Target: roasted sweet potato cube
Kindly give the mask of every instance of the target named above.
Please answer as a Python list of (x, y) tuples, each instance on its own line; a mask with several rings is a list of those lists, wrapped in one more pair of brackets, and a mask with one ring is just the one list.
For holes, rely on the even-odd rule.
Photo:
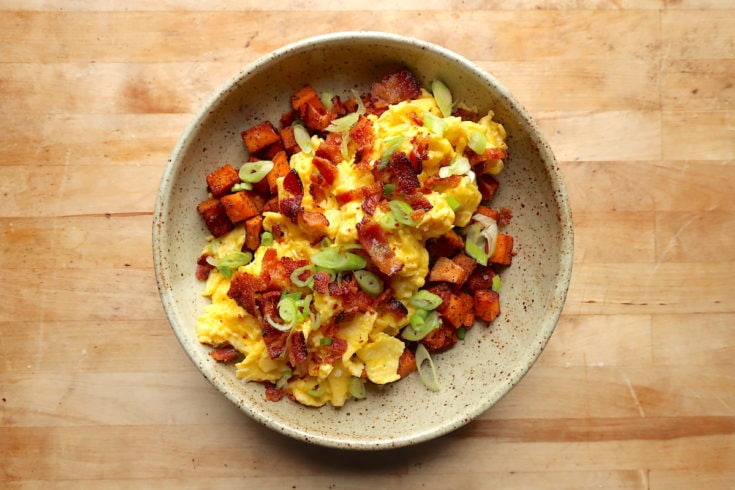
[(289, 173), (290, 169), (288, 159), (285, 152), (278, 152), (273, 158), (274, 168), (265, 176), (272, 195), (277, 193), (277, 178), (284, 177)]
[(458, 339), (455, 329), (445, 324), (441, 326), (428, 334), (420, 341), (426, 348), (428, 352), (433, 353), (442, 352), (447, 350), (454, 346), (457, 343)]
[(460, 251), (464, 249), (464, 242), (461, 236), (453, 230), (450, 230), (449, 232), (437, 238), (427, 241), (426, 247), (431, 257), (449, 257), (453, 256)]
[[(269, 145), (258, 152), (257, 157), (261, 160), (272, 160), (275, 155), (280, 152), (285, 150), (284, 143), (280, 140), (270, 145)], [(279, 136), (280, 138), (280, 131)]]
[(245, 246), (248, 250), (255, 251), (260, 245), (260, 237), (262, 230), (263, 219), (261, 215), (257, 215), (250, 218), (245, 221), (245, 232), (246, 230)]
[(249, 191), (241, 191), (239, 192), (222, 197), (220, 201), (225, 210), (228, 217), (232, 223), (238, 223), (259, 214), (259, 210), (256, 199)]
[(467, 288), (471, 291), (475, 291), (483, 289), (488, 289), (492, 287), (493, 278), (496, 274), (494, 270), (489, 266), (478, 265), (470, 276), (466, 284)]
[(300, 117), (308, 129), (315, 131), (321, 131), (325, 129), (334, 118), (334, 114), (328, 110), (321, 100), (318, 93), (310, 86), (306, 85), (293, 94), (291, 101), (292, 106), (298, 113)]
[(489, 289), (484, 290), (478, 290), (474, 292), (474, 314), (479, 319), (488, 322), (492, 322), (500, 313), (500, 301), (498, 293)]
[(246, 148), (251, 155), (257, 153), (261, 150), (274, 143), (280, 141), (280, 136), (278, 132), (270, 121), (265, 121), (257, 125), (242, 132), (241, 136)]
[(498, 234), (495, 249), (493, 253), (489, 258), (489, 262), (506, 266), (511, 264), (513, 252), (513, 237), (506, 234)]
[(451, 294), (439, 306), (438, 310), (446, 322), (454, 328), (467, 327), (472, 327), (475, 315), (473, 297), (468, 294), (463, 292)]
[(481, 205), (477, 207), (476, 212), (478, 214), (486, 216), (496, 221), (497, 221), (498, 217), (498, 212), (493, 209), (486, 206)]
[(429, 282), (446, 282), (461, 286), (469, 277), (469, 272), (465, 269), (448, 258), (446, 257), (440, 257), (433, 266), (430, 271), (428, 278)]
[(210, 191), (215, 198), (221, 197), (230, 192), (232, 188), (236, 183), (240, 182), (239, 173), (236, 169), (229, 164), (226, 164), (207, 175), (206, 180)]
[(227, 233), (233, 229), (233, 226), (227, 215), (224, 207), (217, 198), (211, 198), (200, 203), (197, 207), (198, 212), (203, 219), (210, 232), (214, 237), (218, 237)]
[(452, 261), (466, 271), (467, 275), (467, 279), (471, 275), (478, 265), (475, 259), (462, 252), (453, 257)]
[(397, 373), (401, 378), (404, 378), (416, 370), (416, 362), (415, 355), (409, 349), (405, 349), (403, 353), (399, 358), (398, 364)]
[(299, 152), (301, 150), (297, 143), (295, 138), (293, 126), (287, 126), (280, 130), (280, 135), (284, 149), (288, 155), (292, 155)]
[(480, 191), (482, 197), (482, 201), (486, 202), (492, 200), (496, 192), (499, 187), (499, 183), (493, 176), (486, 174), (482, 174), (477, 177), (477, 184)]

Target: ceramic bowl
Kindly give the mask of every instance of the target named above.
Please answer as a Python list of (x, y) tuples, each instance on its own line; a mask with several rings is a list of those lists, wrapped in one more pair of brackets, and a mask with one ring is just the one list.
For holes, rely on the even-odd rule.
[[(437, 45), (395, 35), (372, 32), (344, 32), (315, 37), (281, 48), (245, 67), (204, 105), (181, 137), (164, 172), (156, 200), (153, 227), (153, 256), (160, 296), (173, 331), (191, 360), (211, 383), (253, 419), (277, 431), (300, 440), (331, 447), (366, 450), (398, 447), (423, 442), (457, 429), (489, 409), (520, 381), (539, 355), (552, 334), (563, 307), (571, 275), (573, 239), (570, 211), (562, 178), (551, 149), (524, 108), (496, 80), (463, 57)], [(241, 131), (266, 119), (276, 121), (289, 107), (290, 94), (308, 82), (320, 91), (349, 94), (350, 89), (366, 91), (377, 78), (398, 67), (408, 67), (426, 85), (438, 77), (450, 87), (456, 100), (469, 102), (481, 110), (492, 109), (508, 133), (509, 158), (499, 178), (502, 187), (493, 204), (510, 208), (514, 217), (507, 231), (515, 237), (515, 255), (513, 265), (502, 273), (502, 315), (489, 327), (477, 325), (457, 347), (434, 356), (443, 388), (438, 392), (427, 391), (416, 373), (343, 407), (308, 408), (287, 400), (266, 402), (262, 385), (237, 380), (232, 366), (216, 363), (196, 338), (195, 321), (207, 301), (201, 296), (202, 284), (194, 278), (195, 264), (207, 233), (195, 206), (206, 197), (205, 175), (224, 163), (245, 162), (246, 154), (240, 139)]]

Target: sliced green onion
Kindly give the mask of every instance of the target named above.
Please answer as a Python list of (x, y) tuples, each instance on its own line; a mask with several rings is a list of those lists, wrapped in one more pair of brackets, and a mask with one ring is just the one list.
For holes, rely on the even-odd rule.
[(487, 139), (485, 133), (481, 131), (477, 130), (471, 133), (468, 141), (468, 145), (476, 154), (481, 155), (485, 152), (487, 145)]
[(456, 330), (456, 333), (459, 340), (464, 340), (466, 336), (467, 332), (467, 328), (465, 327), (461, 327)]
[(422, 308), (428, 310), (433, 310), (440, 306), (442, 302), (442, 298), (439, 296), (427, 290), (419, 290), (409, 299), (409, 303), (414, 306), (418, 308)]
[[(309, 285), (309, 281), (312, 277), (314, 272), (314, 265), (307, 265), (298, 268), (294, 270), (290, 276), (290, 279), (293, 284), (298, 287), (304, 287)], [(306, 280), (302, 280), (301, 277), (306, 271), (311, 272)]]
[(392, 213), (394, 216), (397, 222), (409, 226), (415, 227), (418, 223), (412, 218), (411, 214), (413, 210), (410, 205), (403, 201), (397, 200), (393, 200), (388, 203)]
[(352, 128), (358, 120), (359, 116), (360, 115), (355, 112), (346, 115), (340, 118), (334, 119), (326, 128), (327, 131), (334, 132), (340, 132), (340, 133), (348, 131)]
[(431, 112), (425, 111), (422, 115), (424, 126), (431, 132), (435, 134), (440, 137), (442, 137), (447, 128), (447, 124), (445, 120), (437, 116)]
[(453, 211), (456, 211), (461, 205), (461, 204), (457, 198), (453, 196), (449, 195), (447, 196), (446, 197), (446, 201)]
[(265, 316), (265, 320), (273, 327), (280, 331), (286, 332), (290, 330), (293, 326), (290, 324), (283, 324), (276, 322), (269, 316)]
[(384, 290), (384, 285), (382, 280), (375, 274), (366, 270), (358, 270), (354, 272), (354, 276), (361, 289), (371, 296), (375, 297)]
[(333, 248), (329, 248), (313, 255), (311, 259), (314, 265), (337, 272), (352, 271), (365, 268), (367, 264), (367, 260), (363, 257), (359, 255), (351, 253), (341, 252)]
[(320, 346), (328, 346), (332, 345), (333, 341), (331, 337), (322, 337), (319, 342)]
[(348, 145), (349, 139), (349, 132), (347, 131), (342, 133), (342, 137), (340, 145), (340, 152), (344, 160), (348, 160), (349, 158), (349, 149)]
[(294, 133), (294, 137), (296, 141), (302, 152), (309, 154), (313, 153), (313, 148), (310, 135), (303, 125), (299, 124), (293, 124)]
[(427, 335), (441, 326), (441, 318), (437, 310), (428, 311), (419, 307), (414, 313), (409, 320), (410, 325), (406, 327), (402, 330), (401, 335), (405, 340), (414, 341), (418, 341), (422, 339)]
[(449, 177), (453, 175), (462, 175), (466, 174), (471, 170), (471, 166), (468, 159), (463, 156), (458, 156), (447, 166), (441, 167), (438, 173), (440, 177), (444, 178)]
[(385, 148), (381, 156), (380, 163), (378, 166), (378, 170), (381, 170), (385, 168), (389, 162), (392, 155), (404, 141), (404, 137), (399, 135), (395, 135), (387, 138), (383, 141)]
[(398, 223), (395, 216), (391, 211), (382, 215), (378, 220), (379, 225), (386, 231), (392, 231), (400, 227), (400, 223)]
[(447, 117), (451, 116), (452, 108), (452, 94), (446, 85), (439, 80), (434, 80), (431, 87), (432, 93), (443, 116)]
[(278, 312), (281, 319), (292, 327), (296, 323), (297, 319), (298, 311), (297, 302), (291, 296), (287, 295), (283, 295), (278, 304)]
[(465, 249), (466, 253), (481, 265), (486, 266), (488, 262), (489, 256), (487, 252), (487, 241), (481, 232), (481, 225), (477, 223), (465, 227)]
[(360, 378), (352, 377), (349, 384), (349, 392), (353, 398), (358, 399), (364, 399), (366, 396), (366, 391), (365, 384)]
[(393, 193), (395, 188), (395, 184), (389, 184), (384, 184), (383, 189), (383, 195), (386, 197), (391, 197)]
[(326, 392), (326, 388), (324, 386), (320, 386), (317, 388), (315, 388), (307, 391), (307, 394), (312, 397), (318, 398), (323, 396)]
[(330, 92), (323, 92), (320, 97), (321, 101), (326, 108), (326, 109), (330, 110), (333, 106), (332, 100), (334, 96), (334, 94)]
[(261, 238), (260, 242), (261, 246), (268, 247), (274, 242), (274, 237), (272, 233), (266, 231), (261, 234)]
[[(439, 391), (440, 389), (437, 370), (429, 353), (423, 344), (419, 344), (415, 352), (417, 370), (422, 381), (427, 388), (432, 391)], [(423, 364), (428, 361), (429, 369), (428, 372)]]
[(363, 102), (361, 97), (358, 91), (354, 89), (352, 89), (352, 93), (357, 105), (357, 108), (356, 113), (360, 115), (365, 113), (366, 109)]
[(231, 192), (237, 192), (247, 190), (252, 190), (253, 188), (252, 184), (248, 182), (240, 182), (236, 184), (231, 188)]
[(289, 369), (285, 369), (287, 370), (284, 370), (281, 377), (275, 384), (276, 388), (281, 389), (285, 386), (293, 374), (291, 370)]
[(206, 259), (208, 263), (216, 268), (224, 276), (228, 279), (230, 279), (235, 271), (240, 267), (246, 265), (252, 261), (253, 257), (252, 253), (236, 251), (237, 252), (232, 252), (223, 257), (217, 259), (212, 256), (210, 256)]
[(267, 160), (259, 160), (261, 161), (248, 162), (243, 165), (242, 166), (239, 171), (239, 177), (243, 182), (254, 183), (260, 182), (274, 167), (274, 162)]
[(493, 278), (492, 280), (492, 284), (491, 289), (496, 292), (500, 292), (502, 288), (502, 284), (501, 281), (500, 276), (496, 274)]

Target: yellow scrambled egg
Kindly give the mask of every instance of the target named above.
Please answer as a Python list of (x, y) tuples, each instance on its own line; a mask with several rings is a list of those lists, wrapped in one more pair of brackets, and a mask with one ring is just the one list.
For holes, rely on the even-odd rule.
[[(202, 293), (211, 300), (196, 324), (200, 342), (213, 345), (232, 344), (245, 358), (236, 365), (237, 376), (247, 381), (271, 381), (304, 405), (319, 406), (326, 404), (341, 406), (356, 393), (352, 389), (354, 383), (366, 380), (379, 385), (398, 381), (398, 360), (404, 350), (404, 343), (396, 334), (408, 321), (408, 317), (397, 324), (393, 316), (383, 317), (374, 312), (358, 314), (339, 329), (339, 336), (347, 342), (347, 349), (340, 358), (329, 364), (310, 364), (307, 376), (293, 378), (287, 358), (271, 359), (261, 336), (261, 323), (226, 295), (231, 281), (215, 268), (210, 274)], [(410, 143), (416, 135), (428, 138), (428, 159), (423, 162), (423, 172), (418, 176), (421, 183), (462, 152), (473, 132), (480, 131), (487, 140), (488, 147), (505, 148), (505, 133), (501, 125), (492, 121), (492, 112), (477, 122), (462, 120), (458, 117), (444, 117), (445, 130), (441, 136), (416, 123), (414, 118), (428, 112), (441, 117), (436, 100), (425, 90), (421, 98), (396, 104), (378, 117), (371, 115), (375, 137), (371, 160), (379, 159), (391, 137), (403, 137), (397, 151), (410, 151)], [(424, 283), (429, 270), (429, 255), (424, 245), (427, 239), (443, 235), (455, 226), (466, 226), (482, 198), (472, 175), (464, 175), (457, 187), (424, 195), (432, 205), (415, 227), (401, 227), (389, 235), (390, 246), (404, 266), (390, 284), (396, 298), (405, 303)], [(358, 200), (340, 206), (333, 195), (375, 183), (372, 175), (353, 164), (353, 154), (338, 166), (338, 173), (329, 198), (319, 207), (329, 222), (327, 236), (334, 244), (353, 244), (358, 241), (356, 226), (365, 214)], [(282, 213), (264, 213), (264, 230), (271, 230), (277, 224), (288, 238), (268, 245), (276, 250), (278, 257), (309, 258), (321, 249)], [(233, 231), (209, 243), (203, 251), (219, 258), (242, 248), (245, 234), (243, 227), (238, 225)], [(340, 299), (314, 291), (312, 307), (323, 324), (343, 307)], [(307, 184), (311, 174), (317, 172), (313, 162), (313, 152), (300, 152), (291, 157), (290, 164)], [(293, 327), (304, 333), (309, 348), (318, 348), (323, 337), (311, 318)], [(255, 275), (260, 274), (265, 247), (261, 246), (254, 254), (254, 260), (240, 269)], [(316, 207), (310, 193), (305, 191), (302, 204), (307, 211)], [(492, 174), (502, 169), (502, 161), (497, 160)], [(315, 149), (322, 140), (313, 135), (312, 145)], [(382, 211), (377, 209), (374, 219), (380, 221)], [(281, 179), (279, 183), (279, 198), (284, 192)]]

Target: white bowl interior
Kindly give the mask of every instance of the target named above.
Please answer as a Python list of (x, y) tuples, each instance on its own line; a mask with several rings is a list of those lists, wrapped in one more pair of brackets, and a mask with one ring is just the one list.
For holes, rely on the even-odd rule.
[[(355, 32), (326, 35), (292, 44), (252, 64), (231, 80), (194, 119), (174, 150), (163, 177), (155, 207), (153, 233), (154, 260), (161, 299), (174, 332), (193, 362), (218, 389), (256, 420), (297, 439), (333, 447), (360, 449), (376, 449), (404, 446), (436, 437), (458, 428), (491, 407), (518, 382), (537, 358), (553, 331), (564, 303), (571, 273), (572, 247), (571, 219), (564, 186), (552, 152), (521, 105), (491, 77), (461, 57), (433, 44), (383, 33)], [(450, 87), (455, 98), (495, 112), (495, 119), (506, 127), (510, 155), (500, 176), (501, 189), (493, 205), (510, 207), (514, 217), (507, 231), (514, 236), (517, 254), (511, 267), (502, 272), (501, 315), (490, 327), (477, 326), (453, 350), (434, 356), (444, 389), (436, 393), (427, 390), (416, 375), (369, 394), (366, 400), (349, 403), (343, 408), (307, 408), (286, 400), (276, 403), (265, 401), (263, 385), (238, 381), (232, 367), (214, 362), (196, 338), (195, 322), (207, 300), (201, 296), (202, 284), (194, 278), (194, 268), (207, 232), (195, 208), (206, 196), (205, 175), (227, 162), (239, 167), (246, 157), (239, 132), (266, 119), (276, 122), (289, 107), (290, 94), (308, 82), (318, 90), (348, 95), (350, 89), (367, 90), (372, 82), (393, 69), (404, 66), (413, 71), (425, 84), (438, 77)]]

